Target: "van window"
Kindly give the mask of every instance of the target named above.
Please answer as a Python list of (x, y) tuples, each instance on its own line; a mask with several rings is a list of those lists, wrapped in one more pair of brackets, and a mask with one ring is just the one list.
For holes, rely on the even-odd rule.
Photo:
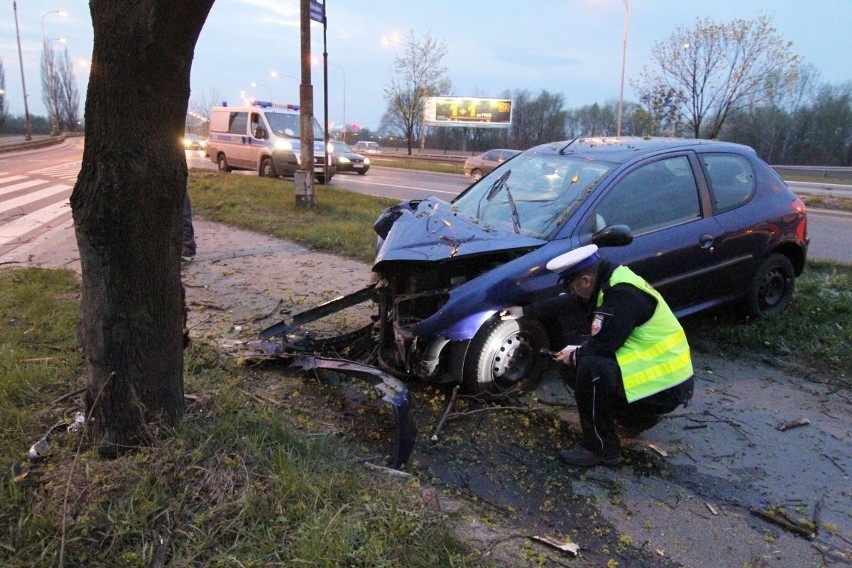
[[(299, 136), (299, 117), (295, 114), (287, 114), (283, 113), (267, 112), (265, 116), (273, 133), (280, 137), (288, 137), (290, 138)], [(315, 132), (313, 137), (322, 139), (324, 134), (320, 133), (319, 136)]]
[(231, 112), (229, 118), (229, 122), (228, 133), (235, 134), (245, 135), (248, 121), (248, 113), (244, 112)]

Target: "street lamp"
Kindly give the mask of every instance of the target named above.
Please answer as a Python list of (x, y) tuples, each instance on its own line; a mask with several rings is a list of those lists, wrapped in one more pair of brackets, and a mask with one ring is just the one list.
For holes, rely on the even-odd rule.
[(19, 59), (21, 70), (21, 75), (23, 92), (23, 96), (25, 112), (25, 140), (32, 140), (32, 127), (28, 109), (27, 96), (24, 75), (24, 69), (23, 64), (17, 11), (16, 0), (13, 0), (13, 8), (15, 16), (16, 32), (17, 43), (19, 55)]
[(60, 9), (52, 10), (45, 13), (44, 14), (41, 19), (42, 28), (43, 36), (43, 41), (45, 41), (46, 34), (45, 33), (45, 28), (44, 24), (46, 16), (55, 13), (63, 17), (67, 16), (67, 11)]
[(343, 142), (346, 143), (346, 136), (347, 132), (346, 127), (346, 77), (345, 70), (342, 66), (332, 63), (327, 64), (339, 68), (343, 74), (343, 109), (342, 107), (343, 115)]
[(623, 34), (622, 64), (621, 69), (621, 81), (619, 101), (618, 106), (617, 129), (617, 137), (621, 138), (622, 126), (623, 104), (624, 81), (626, 61), (627, 38), (629, 22), (629, 8), (627, 0), (622, 0), (625, 8), (625, 12)]
[(267, 86), (253, 81), (253, 82), (250, 83), (251, 87), (254, 88), (261, 87), (267, 90), (269, 97), (270, 103), (272, 100), (272, 93), (271, 89)]

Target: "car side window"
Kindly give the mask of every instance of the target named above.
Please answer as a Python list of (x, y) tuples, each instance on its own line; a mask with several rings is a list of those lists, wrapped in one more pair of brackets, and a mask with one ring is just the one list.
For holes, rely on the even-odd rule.
[(745, 157), (734, 154), (706, 154), (701, 157), (702, 164), (708, 176), (714, 212), (717, 214), (732, 210), (750, 201), (756, 190), (756, 184), (755, 175), (750, 163)]
[(248, 117), (248, 113), (244, 112), (231, 112), (229, 118), (229, 124), (228, 133), (234, 134), (245, 135), (247, 126)]
[(643, 165), (626, 175), (606, 194), (586, 223), (583, 233), (593, 233), (606, 226), (626, 223), (636, 235), (683, 223), (701, 217), (698, 188), (688, 158), (684, 156), (665, 159)]

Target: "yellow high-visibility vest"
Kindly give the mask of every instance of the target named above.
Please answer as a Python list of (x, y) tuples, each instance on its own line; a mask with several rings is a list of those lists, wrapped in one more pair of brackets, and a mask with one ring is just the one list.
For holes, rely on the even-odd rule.
[[(689, 346), (683, 329), (661, 295), (643, 279), (624, 266), (619, 266), (613, 271), (609, 283), (610, 287), (622, 283), (632, 285), (656, 298), (657, 304), (654, 314), (648, 321), (633, 330), (626, 341), (616, 352), (616, 359), (622, 374), (623, 383), (627, 401), (631, 403), (682, 383), (693, 375)], [(599, 308), (603, 301), (603, 292), (599, 291), (596, 304)]]

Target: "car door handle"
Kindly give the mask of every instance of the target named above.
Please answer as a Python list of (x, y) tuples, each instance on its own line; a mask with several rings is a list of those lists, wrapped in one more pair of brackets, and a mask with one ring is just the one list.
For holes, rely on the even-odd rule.
[(713, 235), (705, 233), (699, 239), (699, 243), (701, 248), (710, 250), (712, 253), (714, 249), (713, 245), (715, 238)]

